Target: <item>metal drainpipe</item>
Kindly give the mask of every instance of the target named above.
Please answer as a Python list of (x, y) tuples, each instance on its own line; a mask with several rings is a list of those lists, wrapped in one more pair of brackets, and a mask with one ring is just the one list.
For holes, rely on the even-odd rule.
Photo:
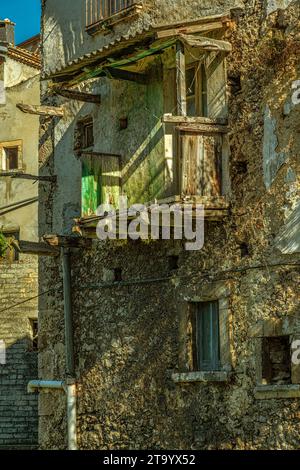
[(77, 411), (76, 388), (74, 357), (74, 343), (72, 318), (71, 279), (70, 250), (66, 248), (62, 248), (61, 252), (62, 256), (63, 277), (64, 297), (65, 336), (65, 345), (66, 373), (67, 377), (66, 382), (60, 381), (55, 381), (37, 380), (29, 382), (28, 387), (28, 393), (33, 393), (42, 389), (57, 390), (64, 390), (67, 397), (67, 416), (68, 438), (68, 450), (77, 450)]
[(65, 335), (65, 347), (66, 369), (67, 378), (66, 382), (67, 404), (68, 439), (68, 450), (77, 450), (77, 414), (76, 391), (74, 352), (73, 318), (72, 311), (71, 271), (70, 256), (70, 249), (63, 247), (61, 251), (62, 256), (63, 278), (64, 300)]

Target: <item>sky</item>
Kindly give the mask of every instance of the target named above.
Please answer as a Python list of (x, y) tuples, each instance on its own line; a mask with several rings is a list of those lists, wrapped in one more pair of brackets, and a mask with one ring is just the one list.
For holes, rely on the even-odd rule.
[(16, 23), (16, 37), (15, 42), (17, 44), (39, 33), (40, 29), (40, 8), (41, 0), (0, 0), (0, 19), (8, 18)]

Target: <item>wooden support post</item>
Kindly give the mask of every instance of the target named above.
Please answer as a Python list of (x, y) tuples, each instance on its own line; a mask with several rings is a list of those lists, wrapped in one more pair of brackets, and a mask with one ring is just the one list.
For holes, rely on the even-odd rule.
[(187, 110), (186, 87), (186, 70), (185, 55), (184, 46), (181, 41), (177, 41), (176, 46), (176, 72), (177, 94), (177, 114), (180, 116), (187, 116)]
[(99, 104), (101, 103), (101, 95), (99, 94), (84, 93), (76, 90), (62, 89), (55, 89), (55, 93), (65, 98), (74, 100), (84, 102)]
[(16, 105), (18, 109), (20, 109), (23, 113), (35, 115), (46, 116), (54, 116), (63, 117), (64, 115), (64, 111), (62, 107), (48, 106), (27, 105), (21, 103)]

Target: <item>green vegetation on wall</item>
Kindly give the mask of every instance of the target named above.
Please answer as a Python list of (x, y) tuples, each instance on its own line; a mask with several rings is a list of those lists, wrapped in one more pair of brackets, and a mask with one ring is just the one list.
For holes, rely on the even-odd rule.
[(3, 258), (5, 256), (6, 252), (7, 248), (8, 250), (9, 245), (8, 241), (2, 232), (0, 232), (0, 258)]

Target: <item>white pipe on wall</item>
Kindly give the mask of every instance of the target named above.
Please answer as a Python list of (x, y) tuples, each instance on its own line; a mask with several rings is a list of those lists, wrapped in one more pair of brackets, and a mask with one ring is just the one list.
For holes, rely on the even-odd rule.
[(76, 389), (76, 383), (71, 383), (66, 385), (67, 401), (67, 410), (68, 432), (68, 450), (77, 450), (77, 412)]
[(34, 393), (40, 389), (57, 389), (64, 390), (64, 382), (62, 381), (50, 381), (38, 380), (34, 380), (29, 382), (27, 389), (28, 389), (28, 393)]
[(67, 414), (68, 436), (68, 450), (77, 450), (77, 436), (76, 425), (77, 421), (76, 410), (77, 405), (76, 400), (76, 385), (74, 381), (67, 383), (60, 381), (35, 380), (29, 382), (28, 387), (28, 393), (34, 393), (42, 389), (47, 390), (62, 390), (66, 392), (67, 398)]

